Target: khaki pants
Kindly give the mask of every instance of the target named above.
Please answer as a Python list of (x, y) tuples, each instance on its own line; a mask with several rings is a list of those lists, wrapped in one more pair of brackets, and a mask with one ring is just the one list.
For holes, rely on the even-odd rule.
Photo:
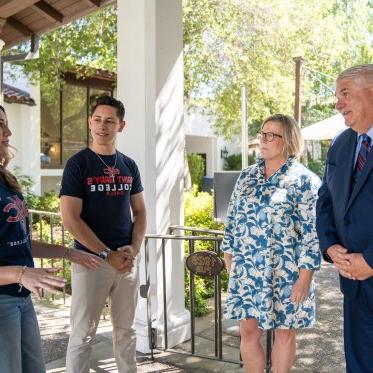
[(111, 299), (111, 317), (113, 328), (113, 345), (115, 358), (119, 373), (133, 373), (137, 371), (136, 364), (136, 335), (134, 325), (135, 310), (137, 305), (139, 281), (138, 276), (138, 259), (131, 273), (119, 274), (108, 264), (104, 263), (101, 268), (94, 270), (88, 270), (78, 264), (72, 264), (72, 291), (71, 314), (71, 333), (68, 345), (66, 361), (66, 373), (88, 373), (90, 369), (90, 358), (93, 344), (100, 317), (107, 298)]

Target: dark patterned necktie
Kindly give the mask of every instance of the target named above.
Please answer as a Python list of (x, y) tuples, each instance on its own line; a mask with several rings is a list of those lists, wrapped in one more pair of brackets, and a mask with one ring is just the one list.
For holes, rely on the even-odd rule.
[(352, 186), (351, 190), (352, 190), (361, 174), (372, 146), (371, 143), (371, 138), (367, 135), (365, 134), (360, 136), (362, 136), (362, 142), (360, 148), (355, 166), (354, 173), (353, 172)]

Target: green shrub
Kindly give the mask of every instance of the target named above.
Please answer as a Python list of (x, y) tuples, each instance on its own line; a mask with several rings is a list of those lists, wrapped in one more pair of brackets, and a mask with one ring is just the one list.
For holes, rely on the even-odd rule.
[[(206, 192), (198, 192), (197, 186), (194, 185), (193, 190), (185, 193), (184, 200), (185, 225), (196, 228), (203, 228), (217, 230), (222, 230), (224, 225), (215, 221), (213, 217), (213, 196)], [(203, 278), (199, 276), (195, 276), (195, 316), (204, 316), (208, 311), (207, 299), (214, 295), (214, 278)], [(190, 309), (189, 288), (189, 272), (187, 268), (185, 268), (185, 303), (187, 308)], [(213, 250), (213, 243), (209, 242), (197, 241), (194, 247), (195, 251), (206, 250)], [(223, 271), (221, 276), (222, 280), (222, 288), (226, 290), (228, 277), (226, 271)], [(185, 256), (189, 256), (189, 248), (186, 241), (185, 248)], [(186, 232), (188, 235), (190, 232)]]
[(324, 171), (324, 162), (320, 160), (312, 160), (312, 159), (307, 161), (307, 167), (321, 178), (323, 177)]
[(17, 165), (13, 170), (12, 172), (16, 177), (18, 181), (21, 186), (23, 194), (26, 196), (31, 193), (31, 190), (34, 185), (34, 181), (33, 180), (30, 176), (21, 174), (20, 171), (20, 169)]
[[(227, 157), (224, 161), (224, 165), (222, 169), (232, 171), (237, 171), (242, 170), (242, 157), (241, 153), (236, 153), (238, 154), (232, 154)], [(248, 165), (254, 164), (255, 162), (255, 157), (252, 155), (248, 155)]]
[(42, 211), (55, 212), (59, 212), (59, 200), (58, 193), (53, 191), (47, 192), (40, 196), (33, 194), (31, 190), (34, 185), (33, 179), (29, 176), (20, 174), (20, 169), (16, 166), (13, 171), (13, 172), (22, 188), (22, 192), (27, 202), (29, 209), (33, 209)]
[(59, 200), (58, 193), (54, 191), (49, 191), (51, 192), (47, 192), (42, 196), (38, 197), (37, 200), (35, 209), (42, 211), (57, 212), (59, 212)]
[(199, 190), (201, 190), (203, 175), (204, 177), (204, 160), (202, 156), (198, 154), (193, 153), (187, 155), (189, 171), (190, 172), (192, 185), (197, 185)]

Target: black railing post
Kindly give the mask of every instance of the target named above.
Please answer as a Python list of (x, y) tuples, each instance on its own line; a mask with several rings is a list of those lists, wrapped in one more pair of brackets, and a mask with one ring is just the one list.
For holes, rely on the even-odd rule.
[[(216, 289), (218, 312), (218, 341), (219, 343), (218, 358), (222, 360), (222, 313), (221, 294), (221, 271), (218, 276), (214, 276), (217, 277)], [(220, 258), (220, 243), (216, 241), (214, 243), (216, 253)]]
[[(53, 219), (53, 215), (49, 215), (49, 220), (50, 232), (50, 236), (51, 244), (54, 244), (54, 234)], [(51, 265), (53, 269), (54, 267), (55, 262), (53, 258), (51, 260)], [(54, 302), (55, 298), (55, 294), (56, 293), (52, 292), (52, 299)]]
[[(189, 271), (189, 296), (190, 308), (191, 330), (191, 353), (194, 354), (195, 352), (195, 290), (194, 275), (193, 273)], [(194, 241), (192, 240), (188, 240), (189, 242), (189, 255), (193, 253), (194, 251)]]
[[(39, 224), (40, 228), (39, 233), (39, 241), (43, 242), (43, 227), (42, 220), (43, 222), (42, 215), (39, 215)], [(40, 264), (41, 268), (44, 268), (44, 261), (42, 257), (40, 260)], [(41, 289), (41, 297), (44, 298), (44, 289)]]
[(151, 353), (151, 359), (154, 360), (154, 348), (156, 343), (157, 342), (153, 340), (152, 323), (151, 305), (150, 284), (150, 277), (148, 272), (149, 256), (148, 244), (149, 242), (147, 238), (145, 238), (144, 247), (144, 270), (146, 286), (146, 295), (147, 309), (148, 331), (149, 346)]
[(272, 330), (267, 330), (266, 335), (266, 373), (270, 373), (272, 365), (271, 356), (272, 349), (273, 335)]
[(165, 345), (164, 349), (167, 350), (168, 348), (168, 335), (167, 314), (167, 294), (166, 273), (166, 269), (165, 260), (166, 262), (165, 255), (165, 240), (166, 239), (162, 238), (162, 244), (161, 248), (162, 254), (162, 262), (163, 282), (163, 310), (164, 316), (163, 314), (164, 320), (164, 337)]
[[(61, 221), (61, 226), (62, 242), (61, 242), (63, 247), (67, 246), (66, 245), (65, 238), (65, 230), (63, 225)], [(63, 273), (63, 277), (66, 278), (66, 260), (64, 257), (62, 260)], [(66, 302), (66, 289), (67, 288), (63, 287), (63, 299), (64, 305)], [(71, 266), (70, 268), (70, 273), (71, 271)]]

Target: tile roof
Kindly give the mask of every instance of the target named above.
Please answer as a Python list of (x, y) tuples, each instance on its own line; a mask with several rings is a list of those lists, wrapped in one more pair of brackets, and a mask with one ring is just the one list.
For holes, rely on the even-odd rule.
[(4, 101), (7, 103), (14, 103), (23, 104), (31, 106), (35, 106), (36, 104), (33, 98), (32, 99), (30, 95), (28, 92), (4, 83), (3, 86)]

